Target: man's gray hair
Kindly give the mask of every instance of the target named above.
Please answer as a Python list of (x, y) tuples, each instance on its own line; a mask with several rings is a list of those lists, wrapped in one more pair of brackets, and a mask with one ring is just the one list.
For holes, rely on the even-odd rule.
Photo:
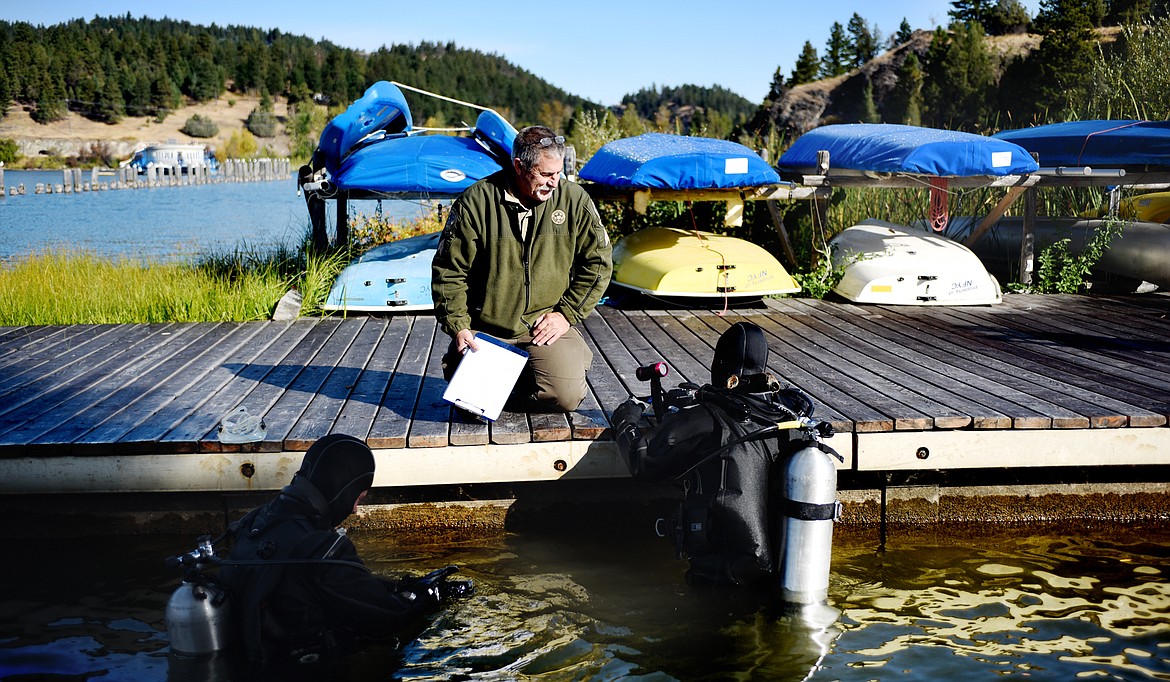
[(559, 136), (547, 127), (538, 125), (523, 128), (518, 133), (514, 143), (512, 156), (520, 161), (523, 168), (532, 169), (540, 160), (544, 154), (554, 154), (562, 158), (565, 154), (565, 146), (563, 137)]

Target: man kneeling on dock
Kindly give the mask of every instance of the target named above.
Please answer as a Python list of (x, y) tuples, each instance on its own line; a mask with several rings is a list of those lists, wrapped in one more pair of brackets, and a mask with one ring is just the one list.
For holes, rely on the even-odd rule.
[(514, 143), (511, 166), (470, 186), (452, 206), (432, 267), (432, 292), (437, 320), (452, 341), (443, 359), (444, 377), (450, 380), (465, 350), (476, 350), (475, 332), (482, 332), (509, 342), (530, 355), (509, 403), (510, 410), (573, 412), (581, 403), (587, 390), (585, 376), (593, 356), (575, 325), (586, 317), (604, 294), (611, 274), (611, 245), (592, 199), (574, 182), (559, 182), (565, 153), (564, 139), (542, 125), (521, 129)]

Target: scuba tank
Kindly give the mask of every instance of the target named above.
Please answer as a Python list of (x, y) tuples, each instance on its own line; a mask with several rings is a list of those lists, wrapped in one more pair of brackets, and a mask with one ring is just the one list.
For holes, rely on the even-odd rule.
[(840, 503), (836, 501), (837, 474), (834, 462), (821, 443), (813, 441), (791, 456), (785, 468), (780, 522), (782, 535), (779, 565), (783, 598), (789, 602), (809, 604), (826, 601), (828, 591), (834, 520), (840, 517)]
[(167, 559), (167, 566), (184, 566), (185, 574), (182, 582), (169, 599), (165, 613), (166, 628), (169, 636), (172, 651), (182, 654), (198, 656), (212, 654), (227, 648), (232, 639), (233, 631), (227, 590), (202, 572), (205, 567), (216, 560), (210, 537), (205, 535), (199, 539), (199, 547), (190, 553)]
[(197, 656), (215, 653), (226, 648), (230, 640), (230, 617), (227, 593), (221, 586), (209, 582), (204, 584), (184, 580), (172, 595), (167, 604), (165, 617), (172, 650), (177, 653)]

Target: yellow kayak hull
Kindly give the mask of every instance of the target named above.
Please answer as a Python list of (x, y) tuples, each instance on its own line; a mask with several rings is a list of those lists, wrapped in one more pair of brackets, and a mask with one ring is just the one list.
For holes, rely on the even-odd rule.
[(1119, 207), (1119, 216), (1124, 219), (1155, 223), (1165, 223), (1170, 222), (1170, 192), (1156, 192), (1130, 197), (1123, 199)]
[(762, 247), (742, 239), (705, 232), (664, 227), (653, 227), (640, 230), (617, 241), (613, 250), (613, 282), (618, 285), (655, 296), (678, 297), (754, 297), (795, 293), (801, 288), (778, 261)]

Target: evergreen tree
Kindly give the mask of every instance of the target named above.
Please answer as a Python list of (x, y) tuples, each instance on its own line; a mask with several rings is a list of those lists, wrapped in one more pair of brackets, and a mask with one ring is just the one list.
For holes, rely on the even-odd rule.
[(989, 95), (995, 82), (990, 58), (981, 24), (973, 23), (953, 25), (951, 35), (941, 28), (936, 30), (927, 57), (923, 116), (930, 126), (960, 130), (977, 131), (988, 123), (990, 116)]
[(10, 82), (5, 69), (3, 67), (2, 62), (0, 62), (0, 120), (6, 117), (12, 98), (12, 91), (10, 86)]
[(986, 27), (988, 23), (988, 19), (995, 4), (994, 0), (951, 0), (952, 9), (947, 12), (953, 24), (965, 24), (973, 22), (977, 22)]
[[(67, 115), (66, 94), (63, 80), (54, 68), (49, 68), (43, 73), (41, 78), (34, 90), (34, 108), (30, 115), (33, 121), (43, 124), (63, 120)], [(50, 63), (46, 57), (46, 63)]]
[(769, 89), (766, 100), (772, 102), (779, 101), (789, 87), (785, 82), (784, 74), (781, 67), (777, 67), (774, 73)]
[(830, 29), (830, 35), (826, 45), (826, 50), (821, 62), (821, 78), (829, 78), (845, 74), (849, 69), (849, 46), (844, 29), (839, 22), (834, 22)]
[(101, 87), (96, 99), (91, 116), (95, 120), (111, 124), (119, 122), (125, 113), (121, 90), (113, 79), (107, 78)]
[(1000, 35), (1017, 34), (1026, 32), (1030, 19), (1027, 9), (1023, 6), (1019, 0), (997, 0), (986, 21), (982, 22), (986, 31), (990, 35)]
[(891, 39), (891, 47), (895, 47), (907, 42), (911, 39), (913, 31), (906, 18), (903, 18), (898, 30)]
[(1083, 99), (1093, 63), (1094, 53), (1090, 40), (1090, 6), (1082, 0), (1042, 0), (1040, 13), (1035, 24), (1044, 31), (1044, 36), (1038, 48), (1026, 57), (1029, 98), (1022, 108), (1025, 116), (1029, 118), (1041, 117), (1048, 120), (1062, 120), (1072, 103)]
[(1111, 0), (1104, 23), (1108, 25), (1123, 25), (1136, 23), (1150, 15), (1151, 7), (1151, 0)]
[(862, 92), (858, 116), (859, 121), (863, 123), (877, 123), (881, 122), (881, 118), (877, 111), (877, 108), (874, 100), (872, 82), (866, 77)]
[(876, 56), (880, 39), (859, 14), (854, 13), (850, 19), (847, 28), (849, 37), (848, 42), (851, 66), (862, 66)]
[(921, 64), (916, 54), (910, 52), (898, 70), (896, 84), (886, 101), (889, 122), (918, 126), (922, 124), (922, 92), (924, 76)]
[(806, 40), (791, 75), (789, 82), (789, 86), (794, 86), (815, 81), (817, 79), (820, 66), (820, 60), (814, 47), (810, 42)]

